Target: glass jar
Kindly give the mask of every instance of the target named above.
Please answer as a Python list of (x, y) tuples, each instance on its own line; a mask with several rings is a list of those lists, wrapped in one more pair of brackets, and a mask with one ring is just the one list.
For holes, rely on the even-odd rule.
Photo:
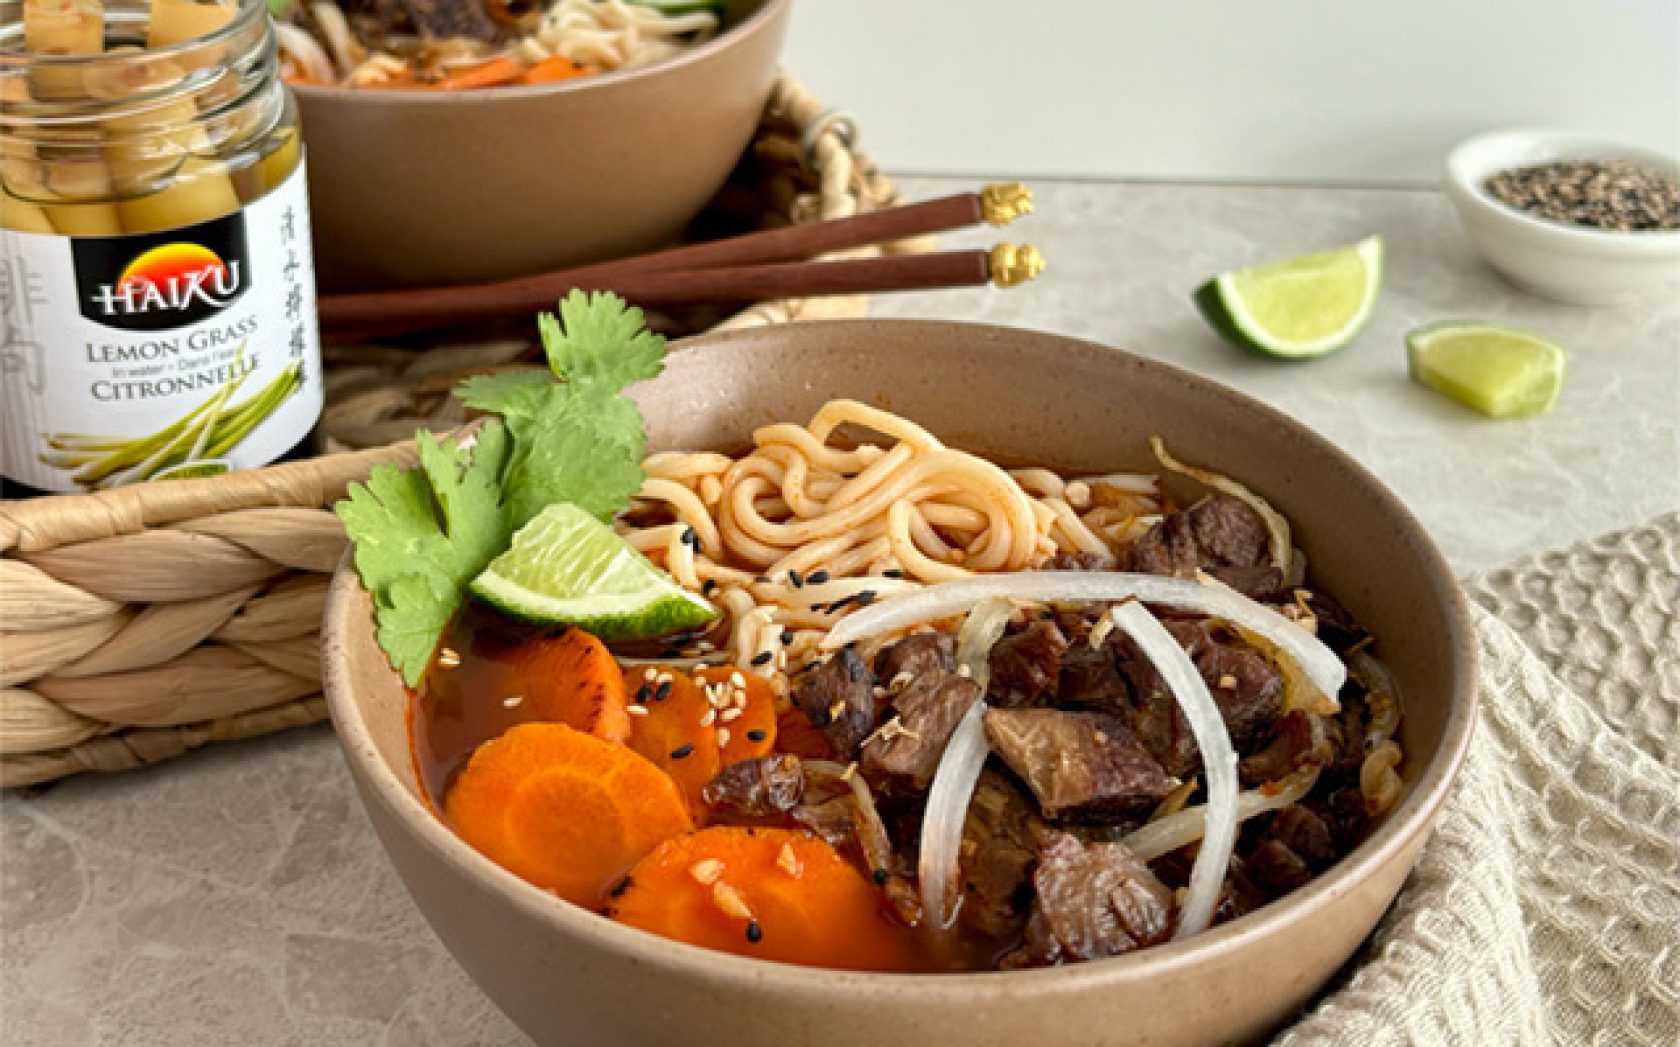
[(113, 0), (102, 8), (88, 0), (0, 0), (0, 434), (0, 465), (9, 495), (27, 490), (69, 492), (260, 466), (305, 449), (322, 409), (322, 391), (307, 201), (296, 106), (280, 77), (273, 29), (263, 1)]

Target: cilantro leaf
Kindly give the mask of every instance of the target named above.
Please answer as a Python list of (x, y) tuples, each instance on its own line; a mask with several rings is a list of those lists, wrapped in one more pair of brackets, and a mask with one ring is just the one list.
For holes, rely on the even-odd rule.
[(455, 389), (455, 396), (472, 408), (483, 412), (500, 414), (505, 418), (528, 417), (538, 412), (546, 401), (546, 393), (554, 384), (553, 376), (538, 370), (521, 369), (474, 375), (463, 380)]
[(516, 449), (506, 474), (507, 514), (514, 532), (552, 503), (567, 501), (604, 520), (623, 509), (644, 481), (642, 462), (645, 440), (640, 413), (632, 401), (597, 389), (551, 386), (549, 407), (530, 419), (512, 418), (508, 424), (515, 437)]
[(663, 370), (664, 338), (645, 329), (642, 309), (631, 307), (614, 293), (587, 294), (575, 289), (559, 303), (559, 315), (544, 313), (538, 317), (539, 330), (550, 366), (566, 382), (578, 387), (598, 385), (617, 393), (635, 381), (656, 377)]
[(471, 452), (449, 439), (439, 441), (425, 430), (415, 434), (420, 467), (404, 471), (387, 465), (374, 469), (365, 483), (352, 485), (347, 498), (334, 507), (355, 546), (355, 565), (376, 606), (381, 645), (410, 686), (417, 685), (444, 628), (460, 604), (466, 585), (506, 546), (510, 532), (502, 509), (500, 480), (510, 457), (509, 433), (503, 424), (493, 420), (480, 427)]

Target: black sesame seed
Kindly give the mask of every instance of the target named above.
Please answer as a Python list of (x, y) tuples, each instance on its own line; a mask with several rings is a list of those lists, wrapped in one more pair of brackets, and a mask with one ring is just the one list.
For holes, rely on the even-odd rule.
[(762, 729), (753, 729), (748, 731), (746, 736), (750, 741), (759, 742), (766, 740), (768, 736), (766, 731)]
[(780, 635), (780, 643), (785, 646), (792, 644), (794, 638), (791, 632), (783, 631)]
[(883, 886), (887, 883), (889, 876), (888, 870), (884, 868), (877, 868), (873, 870), (872, 876), (876, 885)]
[(768, 576), (760, 575), (755, 578), (755, 583), (760, 584), (768, 584), (771, 580)]
[(655, 701), (662, 702), (669, 698), (672, 692), (673, 684), (670, 679), (660, 683), (654, 692), (653, 697)]
[(792, 586), (796, 588), (802, 587), (804, 582), (800, 574), (797, 570), (790, 569), (788, 573), (789, 580)]
[(811, 573), (806, 579), (809, 583), (814, 585), (823, 583), (828, 581), (830, 577), (829, 573), (825, 568)]
[(771, 651), (766, 650), (759, 653), (751, 659), (750, 664), (755, 667), (767, 664), (773, 656)]
[(717, 582), (713, 579), (706, 579), (701, 586), (702, 595), (708, 596), (717, 588)]
[(698, 534), (693, 527), (686, 527), (681, 537), (683, 544), (698, 548), (699, 544)]
[(616, 898), (621, 896), (628, 890), (632, 883), (631, 878), (626, 876), (611, 888), (609, 893), (611, 897)]
[(866, 606), (874, 600), (878, 594), (876, 590), (862, 590), (854, 596), (855, 601), (859, 607)]
[(670, 751), (669, 756), (673, 759), (682, 759), (690, 756), (693, 752), (695, 747), (692, 743), (688, 743)]
[(750, 920), (746, 929), (746, 937), (748, 942), (756, 944), (762, 940), (763, 934), (761, 927), (756, 920)]
[(882, 572), (883, 577), (891, 579), (901, 579), (904, 575), (903, 571), (893, 567)]
[(648, 701), (652, 694), (652, 688), (648, 683), (644, 682), (637, 690), (634, 697), (635, 703), (645, 705)]
[(813, 611), (822, 611), (827, 605), (823, 601), (809, 604), (809, 609)]

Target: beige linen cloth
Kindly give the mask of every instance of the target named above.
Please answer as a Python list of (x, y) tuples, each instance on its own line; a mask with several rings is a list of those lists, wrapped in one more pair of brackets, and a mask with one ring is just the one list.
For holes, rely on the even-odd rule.
[(1416, 871), (1346, 980), (1277, 1040), (1280, 1047), (1392, 1044), (1599, 1044), (1680, 1045), (1680, 516), (1679, 512), (1638, 527), (1469, 579), (1482, 663), (1480, 720), (1460, 780)]

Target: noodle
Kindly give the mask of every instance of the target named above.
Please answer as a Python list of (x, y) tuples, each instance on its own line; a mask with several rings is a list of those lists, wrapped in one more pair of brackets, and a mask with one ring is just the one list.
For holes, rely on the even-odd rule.
[[(1126, 475), (1123, 480), (1133, 513), (1083, 497), (1083, 510), (1068, 498), (1120, 478), (1108, 475), (1072, 481), (1043, 466), (1006, 471), (988, 460), (950, 447), (910, 420), (855, 401), (835, 400), (822, 406), (807, 425), (780, 422), (754, 431), (752, 448), (743, 454), (661, 452), (646, 458), (646, 482), (620, 527), (631, 545), (661, 563), (681, 585), (696, 591), (710, 581), (709, 597), (724, 611), (737, 664), (769, 675), (815, 656), (821, 635), (854, 608), (890, 594), (981, 572), (1012, 572), (1038, 568), (1056, 553), (1113, 554), (1148, 527), (1139, 518), (1156, 519), (1162, 510), (1155, 477)], [(768, 650), (771, 660), (751, 666)]]

